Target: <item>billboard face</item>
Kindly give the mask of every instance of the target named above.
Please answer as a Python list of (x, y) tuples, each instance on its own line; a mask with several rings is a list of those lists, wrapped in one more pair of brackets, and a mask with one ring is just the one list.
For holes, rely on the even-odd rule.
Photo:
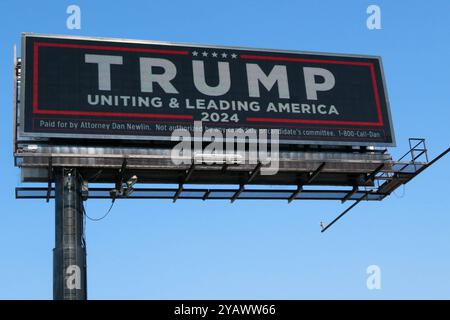
[(21, 101), (21, 137), (122, 139), (169, 140), (173, 130), (177, 128), (193, 129), (194, 121), (202, 121), (204, 130), (214, 128), (224, 131), (231, 128), (254, 129), (279, 129), (281, 143), (369, 145), (394, 146), (394, 137), (380, 59), (376, 57), (323, 54), (198, 45), (157, 43), (125, 40), (46, 36), (25, 34), (22, 43), (22, 56), (25, 84)]

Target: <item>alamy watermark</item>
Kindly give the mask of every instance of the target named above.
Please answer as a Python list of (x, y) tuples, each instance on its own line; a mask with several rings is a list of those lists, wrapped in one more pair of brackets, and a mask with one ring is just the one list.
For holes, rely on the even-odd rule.
[(72, 290), (77, 290), (81, 289), (81, 270), (79, 266), (77, 265), (69, 265), (66, 270), (66, 288)]
[(379, 6), (377, 5), (372, 5), (374, 4), (367, 6), (366, 13), (369, 14), (369, 15), (366, 21), (366, 25), (369, 30), (378, 30), (382, 28), (381, 25), (381, 10)]
[(81, 29), (81, 10), (79, 6), (77, 5), (72, 4), (72, 5), (67, 6), (66, 13), (70, 15), (67, 17), (66, 24), (67, 29), (72, 30), (77, 29), (77, 30)]
[(179, 165), (184, 164), (188, 165), (193, 163), (210, 165), (217, 164), (251, 164), (256, 165), (261, 162), (261, 167), (260, 171), (261, 175), (273, 175), (277, 173), (279, 169), (279, 129), (254, 129), (230, 128), (221, 130), (217, 128), (206, 128), (204, 130), (202, 121), (195, 121), (191, 131), (186, 128), (178, 128), (172, 132), (171, 140), (180, 142), (174, 146), (171, 152), (171, 159), (174, 165)]
[(369, 276), (368, 276), (366, 281), (366, 285), (369, 290), (380, 290), (381, 288), (381, 268), (377, 265), (371, 265), (367, 267), (366, 272)]

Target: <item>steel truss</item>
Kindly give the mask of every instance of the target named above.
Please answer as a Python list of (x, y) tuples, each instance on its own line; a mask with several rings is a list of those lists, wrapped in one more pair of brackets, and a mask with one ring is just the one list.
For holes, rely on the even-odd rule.
[[(144, 152), (140, 149), (130, 149), (128, 155), (118, 153), (114, 150), (84, 153), (86, 148), (72, 148), (77, 154), (69, 153), (67, 148), (42, 147), (36, 152), (28, 153), (23, 149), (16, 154), (16, 164), (21, 167), (23, 180), (29, 182), (46, 182), (48, 187), (16, 187), (16, 199), (52, 199), (56, 196), (53, 185), (53, 171), (55, 167), (77, 167), (86, 184), (114, 182), (116, 188), (90, 187), (86, 193), (85, 199), (168, 199), (174, 202), (178, 200), (226, 200), (233, 202), (240, 200), (285, 200), (291, 202), (301, 200), (321, 200), (356, 201), (322, 229), (322, 233), (362, 201), (380, 201), (391, 194), (394, 190), (410, 181), (449, 152), (449, 148), (429, 162), (425, 139), (411, 138), (409, 151), (397, 161), (393, 161), (385, 150), (375, 150), (363, 153), (315, 152), (285, 152), (280, 155), (280, 172), (273, 176), (265, 176), (261, 174), (262, 164), (233, 164), (209, 165), (192, 163), (178, 166), (173, 166), (167, 149), (148, 149)], [(139, 176), (139, 181), (151, 185), (117, 192), (131, 175)], [(176, 184), (178, 186), (162, 188), (156, 183)]]

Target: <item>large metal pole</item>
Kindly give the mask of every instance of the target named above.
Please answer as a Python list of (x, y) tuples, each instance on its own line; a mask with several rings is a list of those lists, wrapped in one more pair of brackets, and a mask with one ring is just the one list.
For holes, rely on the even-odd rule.
[(87, 300), (86, 275), (86, 251), (84, 239), (84, 221), (81, 188), (82, 181), (76, 169), (58, 168), (55, 173), (55, 246), (53, 254), (53, 298), (56, 300)]

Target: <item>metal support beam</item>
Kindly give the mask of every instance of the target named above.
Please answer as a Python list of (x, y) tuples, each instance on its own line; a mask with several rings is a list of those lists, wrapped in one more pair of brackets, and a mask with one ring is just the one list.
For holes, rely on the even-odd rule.
[(258, 163), (254, 169), (250, 174), (248, 179), (246, 183), (251, 183), (251, 182), (260, 172), (260, 171), (262, 164), (263, 163), (259, 162)]
[(424, 166), (422, 167), (413, 174), (412, 178), (405, 182), (404, 184), (408, 183), (413, 178), (429, 167), (442, 158), (448, 153), (450, 152), (450, 148), (447, 148), (447, 149), (437, 156), (430, 162), (429, 162)]
[[(326, 163), (324, 162), (313, 172), (309, 173), (306, 180), (304, 184), (309, 184), (318, 176), (325, 166)], [(290, 203), (302, 192), (303, 188), (303, 184), (299, 184), (297, 187), (297, 190), (293, 192), (291, 196), (288, 199), (288, 203)]]
[(368, 194), (366, 194), (357, 200), (349, 207), (332, 221), (321, 230), (322, 234), (324, 232), (334, 224), (340, 219), (347, 213), (351, 210), (358, 204), (363, 200), (367, 198)]
[(183, 185), (189, 180), (195, 169), (195, 165), (193, 162), (188, 170), (187, 170), (185, 175), (182, 180), (179, 184), (179, 187), (176, 192), (173, 198), (173, 203), (175, 203), (178, 199), (180, 195), (183, 190)]
[(49, 157), (48, 174), (48, 184), (47, 191), (46, 202), (48, 203), (50, 199), (51, 191), (52, 187), (53, 173), (52, 161), (52, 157)]
[(305, 184), (309, 184), (318, 176), (325, 166), (326, 164), (324, 161), (315, 171), (309, 174)]
[(190, 167), (187, 171), (185, 176), (182, 182), (182, 184), (187, 183), (185, 182), (189, 182), (188, 181), (192, 175), (195, 169), (195, 165), (193, 162)]
[(343, 199), (342, 198), (341, 203), (344, 203), (352, 197), (358, 190), (358, 186), (354, 186), (351, 191), (347, 193)]
[(82, 198), (81, 190), (82, 184), (81, 178), (76, 169), (59, 168), (55, 173), (55, 247), (53, 251), (53, 296), (55, 300), (87, 300), (86, 262), (86, 249), (84, 239), (84, 222)]
[(291, 196), (289, 197), (288, 202), (289, 203), (291, 203), (298, 195), (299, 194), (300, 194), (303, 189), (303, 186), (302, 185), (298, 185), (297, 190), (293, 192)]
[(173, 201), (174, 204), (178, 199), (180, 195), (183, 190), (183, 184), (179, 184), (179, 187), (176, 192), (174, 196), (172, 201)]
[(235, 193), (232, 197), (231, 199), (231, 203), (233, 203), (240, 195), (244, 190), (245, 185), (243, 184), (241, 184), (240, 187)]
[(245, 187), (245, 185), (246, 184), (250, 183), (260, 172), (260, 171), (262, 164), (263, 163), (259, 162), (258, 163), (251, 173), (250, 172), (249, 176), (245, 184), (241, 183), (239, 188), (232, 197), (231, 199), (231, 203), (232, 203), (237, 199), (239, 198), (240, 194), (244, 191)]
[(364, 182), (365, 183), (370, 182), (368, 181), (373, 181), (376, 175), (383, 169), (384, 165), (385, 164), (382, 164), (380, 165), (372, 172), (365, 177)]
[(207, 200), (211, 192), (211, 190), (207, 190), (203, 196), (202, 199), (203, 201)]

